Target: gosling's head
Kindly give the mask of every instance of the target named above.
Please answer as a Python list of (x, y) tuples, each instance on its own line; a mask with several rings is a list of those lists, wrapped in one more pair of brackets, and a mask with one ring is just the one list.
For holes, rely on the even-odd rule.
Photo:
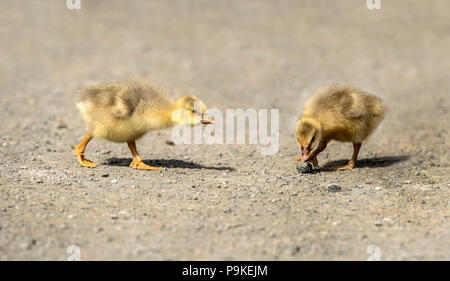
[(296, 136), (298, 144), (302, 151), (302, 159), (304, 160), (308, 159), (310, 152), (316, 147), (319, 142), (321, 138), (321, 126), (319, 122), (313, 119), (309, 118), (302, 118), (297, 122), (295, 130), (296, 132)]
[(187, 96), (183, 96), (176, 100), (174, 110), (172, 115), (172, 119), (175, 123), (180, 124), (185, 124), (196, 125), (201, 123), (204, 124), (210, 124), (214, 123), (206, 113), (207, 108), (205, 104), (201, 100), (194, 96), (190, 95), (185, 95)]

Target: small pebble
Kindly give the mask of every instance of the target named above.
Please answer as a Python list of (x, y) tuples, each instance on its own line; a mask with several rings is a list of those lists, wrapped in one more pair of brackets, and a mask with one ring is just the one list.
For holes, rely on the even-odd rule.
[(111, 183), (115, 184), (116, 182), (117, 184), (117, 180), (113, 179), (112, 181), (111, 179)]
[(120, 218), (117, 216), (119, 215), (113, 214), (111, 214), (110, 218), (115, 220), (116, 219)]
[(329, 185), (328, 185), (327, 189), (329, 190), (327, 191), (333, 192), (337, 192), (341, 190), (342, 188), (339, 186), (335, 184), (331, 184)]
[(312, 164), (308, 163), (307, 162), (305, 167), (303, 164), (304, 163), (301, 163), (297, 164), (297, 169), (298, 173), (309, 173), (313, 172), (314, 169), (313, 168)]

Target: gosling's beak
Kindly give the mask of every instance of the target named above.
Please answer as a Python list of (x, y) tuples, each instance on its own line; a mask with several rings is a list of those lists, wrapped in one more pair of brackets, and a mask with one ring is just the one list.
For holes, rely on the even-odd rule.
[(305, 161), (309, 158), (310, 150), (310, 148), (302, 148), (302, 160)]
[(212, 124), (214, 123), (214, 119), (213, 121), (207, 114), (202, 114), (202, 116), (201, 123), (204, 124)]

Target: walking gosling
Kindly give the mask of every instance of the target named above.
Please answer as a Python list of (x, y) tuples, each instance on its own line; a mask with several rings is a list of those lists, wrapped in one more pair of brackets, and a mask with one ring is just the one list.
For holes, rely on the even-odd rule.
[(186, 124), (195, 125), (200, 123), (207, 124), (213, 123), (205, 113), (207, 108), (203, 102), (196, 97), (190, 95), (181, 97), (175, 101), (153, 85), (138, 81), (123, 81), (97, 85), (82, 90), (77, 105), (86, 124), (87, 131), (80, 144), (74, 147), (78, 162), (85, 167), (96, 167), (96, 164), (84, 157), (84, 152), (89, 141), (94, 137), (107, 139), (114, 142), (127, 143), (133, 157), (130, 167), (137, 169), (152, 170), (162, 168), (146, 165), (137, 152), (135, 141), (150, 131), (167, 128), (179, 124)]

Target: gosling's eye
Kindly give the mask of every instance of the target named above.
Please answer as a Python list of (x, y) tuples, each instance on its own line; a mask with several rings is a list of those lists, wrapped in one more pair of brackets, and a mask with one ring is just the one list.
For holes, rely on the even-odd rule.
[(194, 109), (191, 111), (195, 114), (197, 114), (199, 112), (195, 109)]
[(315, 136), (313, 136), (310, 143), (313, 143), (315, 139)]

